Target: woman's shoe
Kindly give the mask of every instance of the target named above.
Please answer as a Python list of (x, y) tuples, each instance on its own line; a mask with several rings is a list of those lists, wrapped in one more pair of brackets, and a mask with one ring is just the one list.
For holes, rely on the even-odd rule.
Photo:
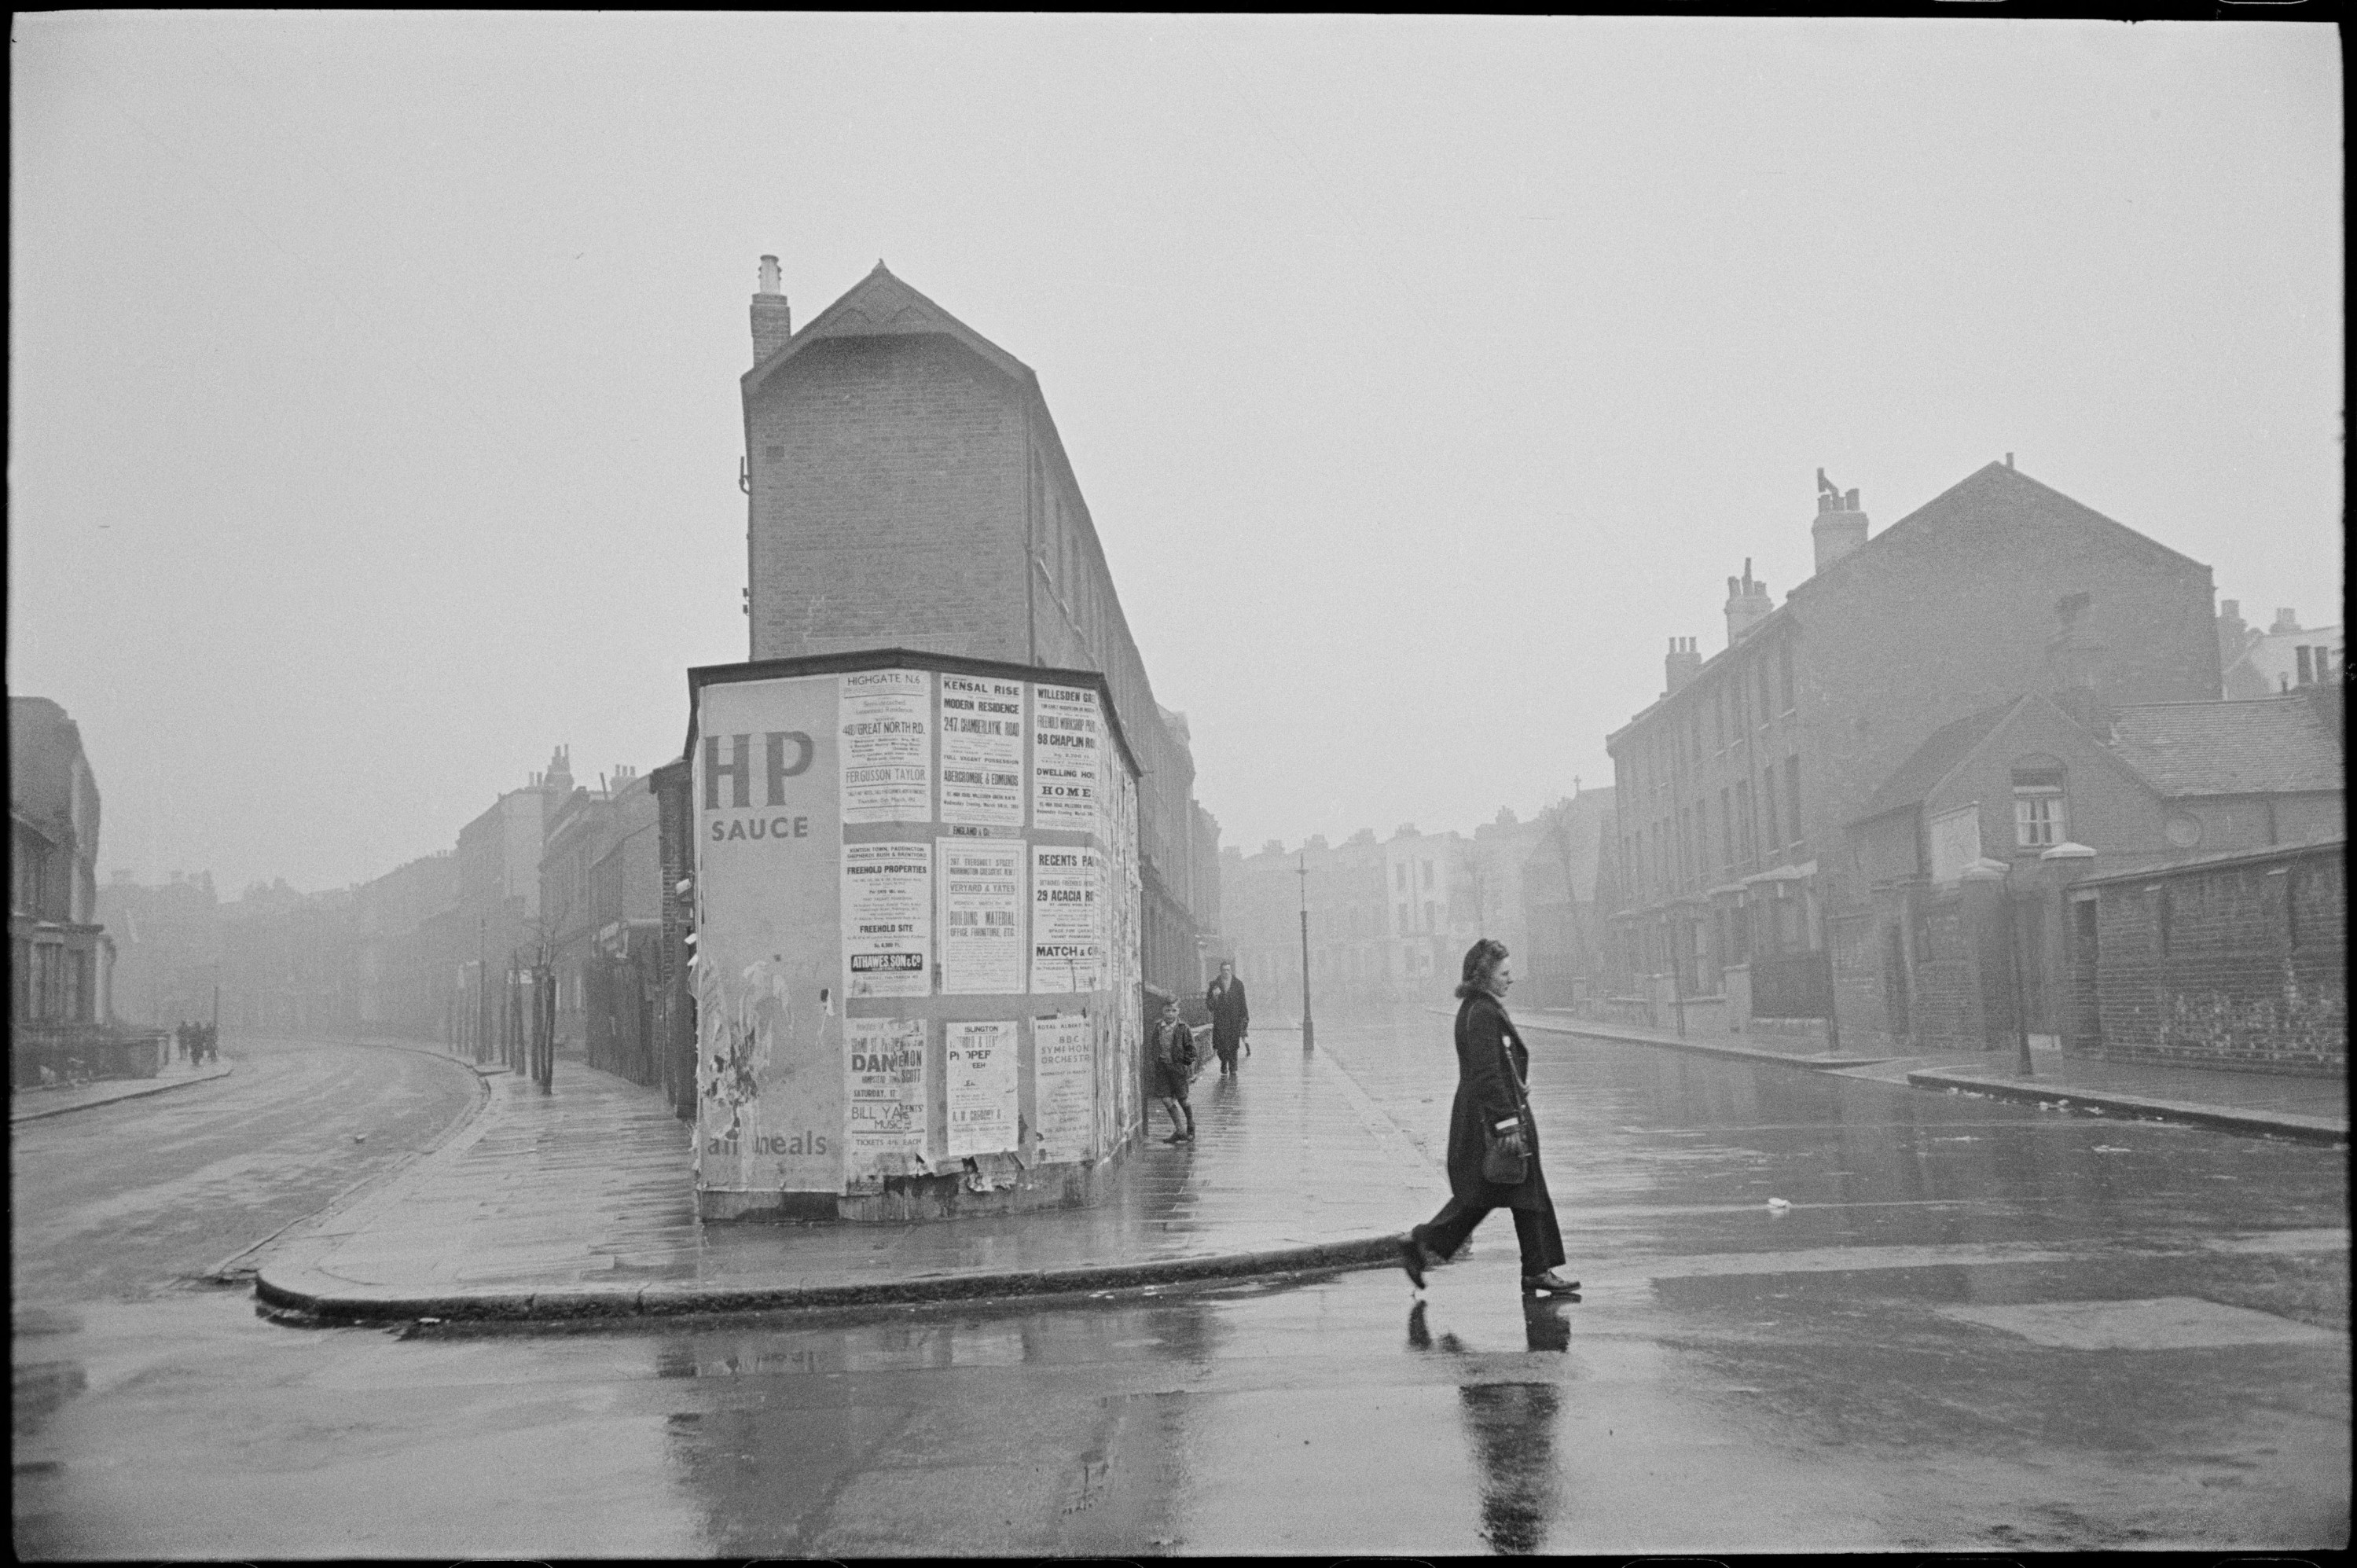
[(1421, 1292), (1426, 1286), (1424, 1252), (1420, 1243), (1412, 1232), (1399, 1242), (1400, 1259), (1414, 1288)]
[(1579, 1281), (1566, 1281), (1551, 1269), (1542, 1274), (1523, 1276), (1522, 1282), (1523, 1294), (1526, 1296), (1535, 1296), (1543, 1294), (1568, 1294), (1580, 1289)]

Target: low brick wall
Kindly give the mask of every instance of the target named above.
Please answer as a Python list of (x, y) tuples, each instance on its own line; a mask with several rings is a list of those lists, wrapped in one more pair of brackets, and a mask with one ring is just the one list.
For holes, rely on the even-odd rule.
[(2345, 867), (2340, 845), (2222, 865), (2183, 868), (2098, 886), (2095, 953), (2074, 953), (2074, 986), (2093, 993), (2099, 1031), (2097, 1048), (2104, 1058), (2258, 1070), (2345, 1074), (2347, 1068)]

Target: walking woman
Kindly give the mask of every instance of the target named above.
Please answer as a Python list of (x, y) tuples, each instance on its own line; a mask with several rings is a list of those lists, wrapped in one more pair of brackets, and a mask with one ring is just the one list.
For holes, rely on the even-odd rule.
[(1451, 1113), (1447, 1165), (1452, 1196), (1430, 1221), (1414, 1228), (1401, 1244), (1402, 1262), (1415, 1287), (1422, 1289), (1426, 1262), (1446, 1262), (1492, 1208), (1511, 1209), (1521, 1253), (1522, 1291), (1527, 1296), (1575, 1293), (1579, 1284), (1555, 1273), (1566, 1260), (1541, 1165), (1535, 1126), (1525, 1094), (1529, 1054), (1501, 1004), (1513, 981), (1508, 950), (1501, 943), (1482, 937), (1465, 954), (1454, 1034), (1459, 1077)]

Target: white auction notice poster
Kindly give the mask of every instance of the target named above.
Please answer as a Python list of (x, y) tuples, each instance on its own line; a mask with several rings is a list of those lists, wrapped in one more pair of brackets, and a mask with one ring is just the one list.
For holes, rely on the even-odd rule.
[(1017, 1134), (1017, 1024), (1011, 1020), (982, 1022), (953, 1022), (947, 1024), (944, 1057), (948, 1115), (948, 1155), (952, 1158), (1015, 1151)]
[(1066, 1162), (1087, 1158), (1094, 1155), (1095, 1092), (1091, 1021), (1085, 1015), (1056, 1015), (1033, 1020), (1035, 1108), (1041, 1161)]
[(937, 846), (942, 991), (952, 993), (1013, 994), (1022, 993), (1025, 969), (1024, 920), (1025, 844), (1017, 839), (942, 839)]
[(1031, 993), (1089, 992), (1106, 988), (1107, 938), (1103, 925), (1102, 862), (1098, 851), (1082, 845), (1031, 845), (1032, 873)]
[(885, 1174), (905, 1174), (913, 1161), (931, 1164), (924, 1095), (925, 1020), (910, 1018), (849, 1018), (845, 1024), (847, 1050), (846, 1165), (852, 1176), (876, 1173), (880, 1164)]
[(946, 823), (1021, 827), (1025, 822), (1023, 773), (1026, 687), (1022, 682), (943, 673), (939, 676), (940, 744), (940, 820)]
[(1096, 803), (1100, 779), (1100, 756), (1103, 736), (1097, 693), (1089, 688), (1041, 684), (1034, 686), (1032, 726), (1033, 826), (1092, 832), (1099, 828)]
[(845, 993), (851, 998), (921, 996), (931, 994), (931, 845), (920, 843), (847, 843), (842, 848), (842, 931), (845, 970)]
[(888, 669), (839, 675), (840, 782), (841, 820), (847, 823), (932, 821), (931, 751), (931, 671)]

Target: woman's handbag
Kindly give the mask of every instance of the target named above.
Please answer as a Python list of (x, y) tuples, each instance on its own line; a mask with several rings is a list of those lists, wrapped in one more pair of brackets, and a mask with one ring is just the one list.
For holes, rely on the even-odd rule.
[(1518, 1112), (1511, 1128), (1485, 1127), (1482, 1177), (1487, 1183), (1517, 1187), (1525, 1180), (1532, 1140), (1526, 1130), (1531, 1122), (1525, 1090), (1501, 1037), (1500, 1048), (1507, 1080), (1515, 1087)]
[(1519, 1116), (1511, 1129), (1485, 1128), (1485, 1145), (1482, 1162), (1482, 1177), (1488, 1183), (1507, 1186), (1520, 1186), (1525, 1178), (1527, 1172), (1527, 1155), (1521, 1141), (1521, 1123)]

